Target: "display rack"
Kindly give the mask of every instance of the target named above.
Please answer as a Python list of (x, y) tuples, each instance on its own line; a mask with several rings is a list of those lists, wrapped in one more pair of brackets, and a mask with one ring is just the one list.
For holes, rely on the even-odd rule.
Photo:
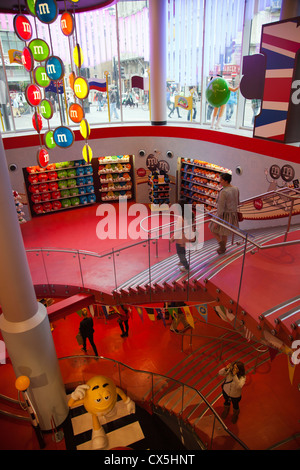
[(204, 204), (204, 211), (210, 211), (215, 209), (218, 195), (220, 190), (222, 189), (219, 181), (220, 173), (227, 173), (231, 174), (231, 170), (214, 164), (199, 160), (195, 160), (187, 158), (181, 158), (180, 185), (180, 196), (186, 200), (194, 206), (199, 203)]
[(133, 199), (133, 163), (131, 155), (120, 155), (118, 156), (107, 156), (98, 158), (98, 173), (100, 185), (99, 188), (100, 200), (104, 202), (109, 201), (117, 201), (120, 199)]
[(92, 164), (88, 164), (83, 160), (72, 161), (50, 164), (45, 168), (34, 166), (23, 168), (25, 183), (31, 212), (32, 216), (38, 216), (50, 213), (87, 205), (96, 203), (96, 199), (94, 187), (93, 172)]
[(150, 173), (148, 179), (148, 183), (150, 187), (149, 190), (149, 197), (151, 204), (156, 205), (169, 204), (170, 200), (170, 194), (169, 196), (170, 187), (169, 182), (170, 182), (168, 174), (159, 174), (159, 172), (155, 170)]

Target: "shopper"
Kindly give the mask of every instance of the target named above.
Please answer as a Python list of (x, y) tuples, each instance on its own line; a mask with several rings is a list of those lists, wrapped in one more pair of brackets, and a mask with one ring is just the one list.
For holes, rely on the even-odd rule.
[(173, 97), (169, 98), (171, 99), (172, 107), (172, 109), (169, 114), (169, 118), (171, 118), (176, 108), (177, 112), (178, 118), (182, 118), (181, 117), (179, 110), (179, 108), (177, 105), (175, 108), (175, 104), (176, 96), (179, 96), (179, 92), (177, 88), (174, 93)]
[(245, 384), (246, 380), (245, 373), (245, 368), (243, 363), (239, 361), (229, 364), (224, 368), (219, 371), (219, 375), (226, 377), (222, 385), (222, 393), (225, 400), (224, 404), (224, 408), (223, 412), (221, 416), (224, 420), (228, 415), (229, 412), (231, 401), (233, 405), (233, 409), (232, 422), (236, 423), (240, 412), (239, 405), (241, 398), (242, 389)]
[[(216, 216), (228, 225), (235, 227), (239, 226), (238, 220), (239, 192), (238, 188), (232, 185), (231, 184), (232, 176), (228, 173), (222, 173), (220, 176), (220, 183), (223, 188), (218, 195)], [(209, 225), (210, 230), (219, 243), (218, 254), (226, 253), (227, 236), (231, 233), (229, 229), (218, 224), (213, 221)]]
[(117, 321), (118, 321), (120, 328), (122, 332), (121, 337), (128, 337), (129, 325), (129, 310), (128, 306), (124, 305), (122, 305), (118, 308), (118, 312), (120, 316)]
[(83, 307), (82, 312), (83, 319), (80, 323), (80, 327), (79, 328), (83, 341), (83, 345), (82, 350), (87, 353), (86, 344), (86, 340), (88, 339), (93, 349), (96, 356), (98, 356), (98, 354), (96, 346), (94, 342), (94, 337), (93, 339), (94, 334), (93, 319), (90, 315), (89, 317), (88, 309), (84, 308)]
[(117, 94), (115, 90), (116, 89), (112, 89), (110, 96), (110, 103), (111, 115), (113, 118), (113, 114), (116, 119), (119, 119), (119, 116), (117, 110)]
[[(196, 119), (197, 109), (198, 94), (197, 93), (196, 88), (195, 86), (192, 86), (188, 89), (190, 89), (190, 93), (192, 96), (192, 104), (193, 114), (192, 119), (194, 120)], [(187, 120), (190, 121), (191, 115), (191, 110), (188, 111)]]
[(185, 209), (184, 208), (185, 204), (181, 199), (178, 204), (179, 204), (181, 211), (180, 215), (178, 215), (176, 221), (173, 235), (170, 240), (176, 243), (176, 250), (179, 260), (180, 260), (178, 264), (181, 271), (186, 272), (189, 268), (189, 264), (186, 258), (186, 243), (190, 242), (191, 243), (195, 241), (193, 230), (194, 216), (191, 206)]

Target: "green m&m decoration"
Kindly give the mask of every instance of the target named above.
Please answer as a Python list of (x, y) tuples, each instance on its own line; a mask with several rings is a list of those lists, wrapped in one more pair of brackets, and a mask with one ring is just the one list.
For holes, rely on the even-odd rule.
[(44, 40), (40, 39), (33, 39), (29, 44), (29, 46), (28, 46), (32, 53), (33, 57), (37, 62), (41, 62), (47, 60), (49, 56), (50, 52), (49, 46), (48, 45)]
[(227, 82), (222, 77), (218, 77), (211, 80), (208, 85), (206, 89), (206, 98), (209, 104), (215, 107), (219, 107), (227, 103), (229, 99), (230, 95), (230, 91)]
[(32, 16), (36, 16), (35, 7), (35, 0), (26, 0), (26, 3), (29, 11)]
[(49, 149), (52, 149), (56, 147), (56, 144), (53, 137), (53, 132), (51, 129), (44, 134), (44, 142), (45, 146)]
[(49, 100), (45, 99), (43, 99), (40, 104), (40, 110), (42, 117), (48, 120), (52, 118), (53, 114), (53, 108), (52, 104)]
[(46, 72), (46, 70), (44, 66), (40, 65), (36, 67), (33, 72), (34, 76), (34, 80), (36, 84), (43, 88), (49, 86), (51, 81)]

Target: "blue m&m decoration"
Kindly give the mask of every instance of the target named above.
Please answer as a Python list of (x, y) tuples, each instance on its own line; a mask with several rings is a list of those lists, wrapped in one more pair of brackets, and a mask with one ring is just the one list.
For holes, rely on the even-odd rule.
[(70, 147), (73, 143), (75, 139), (73, 131), (67, 127), (64, 126), (60, 126), (55, 129), (53, 134), (53, 138), (57, 146), (64, 148), (66, 148)]
[(45, 65), (46, 71), (47, 74), (50, 79), (54, 81), (57, 81), (64, 77), (64, 66), (62, 61), (59, 57), (55, 56), (50, 56), (47, 60)]
[(37, 17), (42, 23), (49, 24), (55, 21), (58, 15), (58, 8), (56, 2), (56, 0), (36, 0), (35, 5), (35, 12)]

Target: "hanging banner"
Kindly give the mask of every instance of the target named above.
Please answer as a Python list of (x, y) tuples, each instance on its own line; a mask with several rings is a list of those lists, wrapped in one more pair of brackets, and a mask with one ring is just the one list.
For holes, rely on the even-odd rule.
[(141, 307), (135, 306), (136, 311), (140, 317), (143, 322), (143, 307)]
[(193, 329), (194, 327), (194, 320), (189, 307), (187, 306), (183, 307), (181, 307), (181, 310), (183, 310), (186, 319), (189, 324)]
[(289, 378), (292, 386), (293, 384), (294, 375), (295, 369), (295, 363), (294, 365), (291, 361), (291, 356), (287, 355), (288, 366)]
[(214, 309), (219, 317), (225, 321), (229, 322), (234, 320), (235, 316), (233, 314), (229, 313), (227, 308), (221, 305), (214, 307)]
[(207, 309), (207, 305), (205, 304), (201, 305), (199, 305), (195, 306), (197, 310), (201, 317), (203, 317), (207, 323), (207, 313), (208, 313)]
[(109, 306), (104, 306), (103, 304), (102, 309), (104, 314), (106, 318), (108, 318), (109, 312)]
[(279, 351), (277, 349), (270, 347), (268, 347), (270, 357), (271, 363), (274, 360), (277, 355)]
[(157, 316), (158, 320), (159, 318), (162, 319), (164, 326), (166, 326), (164, 313), (164, 309), (158, 308), (156, 308)]
[(146, 311), (148, 316), (151, 321), (155, 321), (154, 309), (152, 308), (146, 308)]
[(173, 319), (177, 319), (178, 315), (178, 308), (176, 307), (171, 307), (173, 308), (168, 308), (168, 310), (172, 318)]

